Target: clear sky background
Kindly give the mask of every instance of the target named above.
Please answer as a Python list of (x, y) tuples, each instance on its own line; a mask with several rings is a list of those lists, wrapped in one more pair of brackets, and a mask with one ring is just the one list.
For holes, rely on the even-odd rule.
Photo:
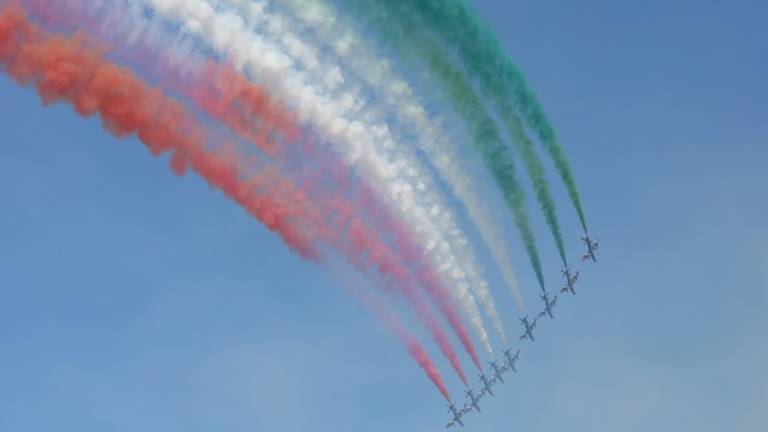
[[(392, 335), (318, 268), (298, 259), (277, 238), (197, 177), (177, 178), (134, 139), (118, 141), (105, 134), (97, 119), (80, 120), (68, 106), (42, 107), (35, 94), (0, 78), (0, 360), (0, 430), (10, 432), (197, 431), (440, 431), (447, 420), (443, 400)], [(577, 296), (566, 298), (555, 311), (557, 318), (540, 324), (536, 344), (524, 345), (518, 373), (483, 403), (484, 413), (465, 418), (470, 431), (762, 431), (768, 422), (768, 229), (768, 108), (767, 3), (762, 1), (482, 1), (476, 2), (543, 101), (568, 150), (583, 197), (591, 229), (602, 240), (598, 264), (584, 264)], [(571, 260), (583, 253), (576, 218), (559, 181), (552, 175)], [(560, 283), (555, 249), (532, 202), (549, 285)], [(508, 232), (529, 306), (534, 307), (536, 288), (515, 231)], [(490, 276), (509, 333), (519, 332), (512, 301), (495, 270)], [(442, 360), (439, 365), (457, 399), (462, 388)]]

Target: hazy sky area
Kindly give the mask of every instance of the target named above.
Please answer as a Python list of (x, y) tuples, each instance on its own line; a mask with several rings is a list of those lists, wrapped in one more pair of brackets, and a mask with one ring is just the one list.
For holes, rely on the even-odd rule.
[[(550, 175), (570, 258), (583, 271), (575, 297), (566, 297), (555, 310), (556, 319), (539, 324), (536, 343), (523, 343), (519, 370), (482, 402), (483, 413), (466, 416), (467, 431), (569, 431), (574, 432), (697, 431), (764, 431), (768, 422), (768, 193), (768, 1), (507, 1), (477, 0), (480, 13), (496, 29), (506, 49), (522, 68), (552, 119), (570, 156), (592, 231), (601, 241), (597, 264), (575, 262), (583, 252), (576, 216), (554, 171)], [(102, 129), (99, 119), (82, 120), (65, 104), (44, 108), (35, 93), (0, 74), (0, 351), (0, 432), (170, 432), (441, 431), (448, 420), (444, 400), (390, 332), (317, 266), (299, 260), (278, 238), (195, 175), (179, 179), (135, 139), (115, 140)], [(487, 252), (478, 243), (508, 333), (518, 335), (517, 310)], [(549, 286), (560, 286), (558, 256), (532, 196), (528, 195)], [(507, 233), (529, 310), (538, 310), (535, 280), (509, 216)], [(462, 399), (462, 387), (429, 339), (423, 338), (456, 399)], [(476, 376), (466, 355), (462, 357), (466, 370)]]

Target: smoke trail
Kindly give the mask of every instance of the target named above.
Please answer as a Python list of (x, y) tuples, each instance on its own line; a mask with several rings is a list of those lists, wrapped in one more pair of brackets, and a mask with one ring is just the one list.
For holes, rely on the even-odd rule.
[[(373, 48), (357, 33), (352, 25), (337, 14), (333, 6), (320, 0), (281, 0), (280, 5), (291, 11), (292, 17), (273, 13), (280, 27), (292, 29), (294, 34), (309, 33), (306, 37), (329, 47), (340, 63), (368, 85), (398, 122), (408, 128), (417, 137), (416, 143), (464, 206), (489, 249), (507, 284), (514, 293), (519, 292), (509, 253), (497, 221), (481, 195), (480, 190), (488, 194), (483, 185), (476, 182), (461, 161), (456, 143), (446, 135), (436, 118), (430, 118), (427, 110), (418, 99), (408, 83), (391, 68), (386, 60), (377, 57)], [(479, 300), (502, 340), (506, 343), (506, 336), (487, 283), (476, 280), (473, 275), (469, 275), (470, 289)], [(260, 3), (250, 2), (251, 11), (241, 10), (242, 15), (249, 15), (254, 27), (267, 24), (262, 7), (252, 6)], [(459, 253), (462, 262), (474, 261), (474, 256)], [(307, 55), (308, 59), (318, 60), (316, 55)], [(306, 60), (307, 68), (314, 63)], [(474, 268), (475, 264), (470, 264), (469, 269)]]
[(375, 193), (366, 183), (361, 183), (353, 195), (353, 202), (361, 204), (368, 212), (377, 226), (384, 227), (387, 232), (395, 233), (395, 242), (405, 261), (415, 263), (418, 269), (416, 277), (430, 294), (442, 311), (451, 326), (458, 329), (457, 333), (462, 344), (470, 355), (473, 362), (478, 369), (482, 371), (482, 367), (468, 334), (460, 325), (460, 317), (451, 308), (451, 296), (442, 287), (439, 276), (429, 265), (425, 263), (426, 257), (423, 250), (416, 245), (415, 239), (408, 228), (402, 224), (388, 208), (381, 206), (376, 198)]
[[(488, 354), (492, 356), (492, 348), (475, 301), (475, 293), (485, 288), (484, 304), (488, 305), (496, 318), (495, 307), (487, 291), (487, 284), (467, 237), (461, 231), (451, 208), (447, 205), (431, 175), (396, 132), (398, 128), (389, 128), (397, 146), (389, 149), (384, 145), (380, 152), (386, 159), (402, 163), (401, 175), (421, 183), (420, 190), (415, 195), (422, 195), (417, 201), (426, 203), (435, 218), (430, 221), (437, 229), (421, 236), (424, 244), (448, 245), (435, 250), (433, 261), (436, 265), (448, 268), (444, 262), (462, 272), (458, 273), (447, 271), (443, 272), (442, 278), (451, 285), (455, 297), (462, 306)], [(323, 89), (334, 99), (355, 101), (353, 109), (349, 110), (349, 115), (364, 118), (380, 117), (381, 104), (366, 100), (357, 81), (344, 73), (334, 60), (324, 59), (314, 46), (307, 44), (297, 35), (284, 17), (267, 10), (263, 2), (250, 2), (246, 5), (236, 0), (225, 0), (221, 3), (233, 6), (233, 10), (219, 11), (225, 13), (232, 12), (242, 18), (251, 31), (256, 30), (277, 44), (296, 61), (296, 69), (303, 67), (311, 82), (324, 83)], [(421, 214), (422, 224), (430, 219)]]
[(231, 147), (224, 145), (212, 150), (206, 148), (204, 142), (205, 134), (179, 103), (172, 101), (131, 74), (128, 70), (104, 61), (100, 56), (103, 50), (98, 44), (80, 36), (66, 38), (47, 35), (28, 21), (24, 10), (17, 5), (13, 4), (5, 7), (0, 20), (0, 63), (5, 71), (21, 85), (34, 85), (45, 104), (61, 101), (71, 102), (78, 113), (86, 117), (99, 113), (107, 130), (119, 138), (135, 133), (155, 156), (172, 151), (171, 166), (177, 174), (183, 174), (188, 167), (194, 169), (213, 186), (218, 188), (241, 205), (251, 214), (281, 236), (285, 242), (305, 258), (316, 258), (317, 254), (311, 239), (313, 235), (308, 228), (291, 223), (292, 218), (317, 216), (305, 203), (295, 195), (288, 200), (277, 196), (261, 194), (258, 189), (276, 187), (280, 180), (273, 176), (252, 174), (246, 179), (232, 160)]
[(425, 61), (429, 67), (431, 76), (440, 80), (457, 113), (464, 119), (473, 138), (472, 142), (480, 152), (484, 161), (512, 212), (515, 223), (521, 235), (523, 243), (541, 289), (545, 289), (543, 273), (535, 239), (526, 208), (524, 192), (517, 178), (513, 155), (507, 146), (502, 142), (498, 128), (486, 110), (481, 100), (465, 77), (462, 71), (453, 66), (442, 47), (418, 29), (414, 22), (405, 18), (394, 19), (389, 13), (385, 4), (371, 0), (365, 1), (361, 0), (351, 1), (347, 0), (353, 10), (357, 11), (365, 21), (383, 35), (386, 41), (392, 45), (405, 59)]
[(398, 335), (401, 340), (407, 347), (408, 351), (427, 374), (428, 376), (438, 388), (449, 403), (451, 399), (444, 383), (438, 371), (431, 360), (429, 356), (421, 344), (412, 336), (406, 331), (402, 324), (390, 315), (387, 320)]
[(543, 273), (535, 239), (526, 208), (524, 192), (516, 177), (516, 169), (513, 156), (501, 140), (497, 127), (485, 110), (481, 101), (461, 72), (451, 65), (439, 46), (430, 42), (426, 37), (411, 45), (422, 59), (430, 65), (431, 72), (445, 84), (448, 95), (453, 101), (455, 109), (467, 122), (474, 143), (480, 150), (487, 166), (512, 211), (514, 221), (520, 233), (541, 290), (545, 290)]
[(420, 15), (428, 25), (430, 31), (434, 32), (458, 51), (466, 68), (473, 76), (477, 77), (484, 95), (492, 100), (500, 114), (508, 121), (511, 114), (517, 111), (523, 116), (527, 125), (536, 132), (539, 139), (554, 161), (557, 170), (567, 189), (583, 229), (587, 234), (587, 225), (578, 189), (565, 151), (558, 139), (555, 130), (534, 93), (529, 87), (523, 74), (505, 53), (491, 28), (480, 22), (476, 12), (466, 0), (394, 0), (387, 3), (395, 7), (405, 16)]
[[(413, 278), (402, 257), (396, 254), (388, 247), (377, 229), (369, 225), (358, 216), (362, 210), (356, 201), (346, 200), (338, 194), (329, 194), (319, 188), (311, 192), (314, 200), (327, 212), (336, 216), (333, 224), (337, 228), (326, 230), (331, 233), (326, 237), (351, 265), (362, 272), (371, 272), (375, 267), (386, 280), (383, 288), (402, 294), (414, 309), (417, 317), (423, 322), (442, 351), (462, 381), (466, 385), (467, 381), (459, 360), (447, 337), (414, 283)], [(459, 316), (439, 283), (419, 275), (416, 279), (420, 281), (430, 296), (435, 300), (475, 364), (480, 367), (476, 352)], [(410, 236), (410, 232), (397, 221), (383, 227), (383, 232), (396, 230), (406, 236)], [(324, 156), (320, 152), (312, 154), (313, 159), (321, 160), (319, 165), (333, 170), (341, 168), (323, 160)], [(428, 270), (429, 265), (422, 265)]]
[(561, 259), (564, 266), (568, 267), (564, 244), (557, 216), (556, 207), (552, 196), (549, 190), (549, 184), (546, 178), (546, 172), (538, 154), (535, 149), (533, 144), (525, 132), (524, 128), (516, 114), (510, 112), (501, 116), (506, 119), (506, 121), (511, 139), (525, 164), (528, 175), (531, 180), (537, 199), (544, 214), (546, 222), (552, 233)]
[[(235, 153), (228, 146), (220, 146), (214, 150), (207, 149), (204, 143), (205, 133), (178, 103), (166, 98), (160, 90), (152, 88), (126, 69), (107, 62), (101, 56), (104, 50), (95, 43), (80, 36), (69, 38), (49, 36), (28, 22), (24, 10), (13, 4), (0, 13), (0, 64), (18, 83), (34, 85), (45, 103), (69, 101), (82, 116), (99, 114), (107, 130), (119, 138), (133, 133), (156, 155), (172, 151), (171, 166), (179, 176), (191, 168), (242, 206), (251, 214), (281, 236), (285, 242), (305, 258), (318, 259), (319, 255), (314, 245), (315, 239), (330, 237), (324, 217), (304, 193), (272, 170), (245, 178)], [(347, 239), (337, 239), (337, 244), (348, 241), (347, 245), (359, 260), (364, 256), (384, 269), (383, 273), (398, 276), (398, 282), (405, 283), (408, 276), (402, 266), (393, 259), (384, 245), (376, 242), (371, 229), (357, 220)], [(436, 321), (427, 315), (430, 328), (462, 379), (466, 381), (457, 359)], [(379, 261), (374, 256), (384, 255)]]
[[(482, 367), (469, 335), (461, 322), (461, 318), (453, 306), (451, 295), (443, 286), (437, 273), (431, 266), (423, 250), (418, 244), (410, 228), (395, 216), (389, 207), (384, 206), (368, 183), (361, 180), (354, 185), (350, 199), (345, 200), (337, 195), (325, 197), (322, 189), (318, 189), (313, 195), (336, 215), (334, 223), (346, 239), (342, 244), (335, 243), (338, 249), (344, 251), (351, 264), (362, 271), (376, 265), (380, 273), (388, 278), (385, 287), (402, 293), (416, 309), (418, 317), (431, 329), (434, 338), (456, 370), (463, 382), (467, 384), (454, 353), (444, 335), (433, 333), (439, 325), (432, 317), (428, 305), (423, 301), (420, 293), (405, 275), (408, 271), (405, 262), (412, 263), (418, 270), (414, 276), (442, 313), (477, 367), (482, 371)], [(320, 148), (307, 148), (306, 154), (331, 174), (333, 180), (347, 185), (351, 175), (349, 168)], [(387, 233), (393, 236), (395, 248), (401, 255), (395, 254), (383, 247), (384, 242), (380, 233)], [(373, 222), (367, 225), (356, 216), (363, 213)]]
[[(417, 173), (416, 177), (422, 179), (423, 194), (430, 198), (440, 206), (437, 210), (430, 210), (434, 216), (442, 216), (441, 230), (454, 237), (449, 249), (442, 253), (442, 261), (455, 262), (458, 267), (463, 263), (466, 268), (470, 290), (481, 292), (485, 288), (485, 296), (481, 297), (485, 305), (489, 305), (497, 326), (501, 329), (501, 324), (487, 289), (487, 281), (478, 273), (476, 260), (466, 237), (460, 234), (459, 229), (450, 210), (438, 194), (426, 192), (438, 189), (427, 173)], [(306, 57), (312, 60), (304, 60), (307, 67), (314, 66), (319, 72), (312, 72), (318, 82), (328, 75), (340, 74), (338, 66), (324, 67), (325, 63), (317, 60), (319, 56), (311, 46), (306, 45), (290, 32), (284, 17), (266, 13), (263, 7), (254, 6), (264, 3), (256, 2), (238, 9), (248, 22), (257, 21), (267, 28), (266, 33), (277, 39), (282, 40), (287, 49), (298, 58)], [(473, 296), (464, 285), (458, 288), (454, 285), (454, 295), (463, 307), (488, 354), (492, 356), (492, 349)], [(411, 251), (419, 249), (410, 243), (397, 243), (401, 253), (407, 254), (406, 262), (419, 263), (418, 268), (429, 268), (425, 273), (435, 277), (432, 267), (420, 252), (417, 260)], [(406, 162), (405, 171), (423, 171), (415, 157), (404, 151), (407, 147), (403, 146), (401, 151), (393, 153), (391, 157)], [(337, 93), (357, 93), (347, 88), (356, 86), (349, 78), (341, 76), (346, 84), (344, 88), (334, 84), (328, 89)], [(431, 237), (422, 237), (424, 242), (447, 242), (448, 239)], [(439, 302), (448, 302), (451, 300), (443, 295), (432, 296)], [(441, 285), (432, 279), (422, 283), (426, 286)], [(467, 347), (468, 336), (460, 336), (463, 344)], [(480, 363), (476, 356), (471, 354), (474, 363), (480, 368)], [(274, 26), (277, 30), (268, 30)], [(457, 252), (458, 257), (452, 255)], [(370, 191), (375, 194), (379, 192)]]
[[(189, 83), (183, 83), (177, 86), (183, 93), (191, 96), (208, 114), (224, 123), (246, 140), (264, 138), (262, 133), (255, 134), (251, 132), (252, 125), (267, 122), (261, 128), (281, 130), (284, 136), (291, 137), (297, 133), (294, 125), (287, 120), (288, 114), (282, 111), (277, 103), (269, 98), (265, 91), (225, 66), (208, 63), (202, 72), (194, 74), (198, 79)], [(407, 275), (401, 271), (395, 276), (404, 293), (432, 334), (434, 338), (461, 378), (465, 381), (463, 370), (447, 338), (440, 329), (440, 325), (420, 298), (411, 292), (411, 282), (404, 279)], [(452, 305), (445, 303), (440, 285), (430, 281), (426, 288), (430, 295), (443, 303), (441, 309), (475, 363), (479, 363), (470, 339)], [(327, 213), (332, 214), (353, 206), (323, 192), (318, 190), (315, 201), (322, 203)], [(380, 245), (375, 229), (367, 227), (365, 232), (368, 238), (378, 240), (365, 244), (363, 249), (349, 250), (352, 254), (363, 255), (371, 252), (364, 248), (380, 249), (385, 246)], [(386, 266), (377, 260), (367, 263), (349, 258), (358, 266), (378, 265), (392, 276), (393, 269), (406, 268), (404, 263), (392, 264), (392, 257)], [(342, 231), (331, 233), (321, 231), (324, 240), (332, 242), (338, 248), (348, 248), (344, 243)], [(261, 149), (275, 156), (285, 152), (270, 145), (252, 141)], [(314, 154), (304, 154), (316, 170), (324, 165), (315, 160)], [(306, 153), (311, 150), (310, 140), (301, 150)], [(56, 21), (61, 26), (64, 20), (59, 17)], [(425, 268), (431, 265), (420, 261)], [(363, 227), (363, 223), (358, 223), (358, 227)], [(383, 259), (378, 254), (375, 259)]]
[(439, 390), (446, 400), (450, 402), (451, 398), (443, 380), (436, 367), (424, 348), (406, 328), (398, 316), (382, 301), (377, 297), (367, 292), (363, 287), (365, 282), (361, 278), (350, 275), (330, 263), (331, 272), (335, 279), (368, 308), (393, 331), (405, 346), (409, 353), (413, 357)]
[[(383, 273), (396, 275), (402, 290), (411, 303), (417, 308), (418, 315), (424, 319), (426, 324), (462, 379), (466, 383), (461, 367), (445, 336), (435, 330), (440, 326), (432, 316), (424, 302), (420, 299), (406, 280), (408, 276), (396, 269), (406, 268), (402, 260), (415, 264), (420, 269), (417, 278), (438, 305), (477, 367), (482, 369), (477, 355), (469, 337), (451, 303), (450, 295), (446, 293), (430, 262), (423, 256), (422, 249), (417, 246), (411, 231), (393, 216), (381, 216), (387, 210), (380, 207), (380, 202), (368, 183), (361, 181), (357, 188), (370, 192), (366, 198), (359, 197), (351, 202), (340, 202), (339, 197), (325, 197), (320, 189), (314, 194), (317, 201), (328, 202), (334, 213), (341, 213), (338, 209), (350, 209), (356, 214), (364, 212), (371, 213), (385, 232), (399, 232), (397, 246), (403, 258), (397, 257), (383, 249), (383, 242), (375, 229), (368, 227), (360, 220), (340, 218), (336, 223), (349, 224), (350, 236), (356, 237), (351, 243), (360, 247), (350, 255), (359, 256), (369, 253), (369, 260), (378, 265)], [(241, 127), (240, 116), (228, 114), (233, 110), (242, 109), (258, 112), (263, 104), (263, 97), (252, 101), (247, 98), (237, 98), (237, 107), (231, 106), (231, 101), (222, 103), (220, 95), (254, 94), (261, 94), (257, 86), (247, 81), (244, 77), (232, 73), (229, 69), (210, 65), (225, 75), (209, 75), (218, 93), (196, 93), (196, 99), (202, 107), (220, 107), (222, 112), (206, 110), (211, 115), (236, 131)], [(304, 155), (316, 165), (327, 168), (339, 162), (326, 157), (310, 140), (303, 148)], [(356, 261), (358, 267), (365, 266), (361, 261)], [(369, 251), (378, 251), (372, 257)], [(337, 165), (336, 170), (343, 169)]]
[[(182, 95), (199, 103), (206, 101), (205, 111), (214, 118), (223, 119), (244, 139), (254, 143), (269, 156), (275, 157), (279, 153), (285, 153), (285, 148), (299, 139), (300, 132), (291, 113), (280, 103), (271, 98), (262, 87), (249, 85), (220, 84), (227, 82), (248, 82), (244, 78), (227, 66), (216, 63), (209, 59), (187, 57), (184, 67), (173, 64), (167, 60), (172, 55), (165, 46), (161, 47), (148, 34), (156, 38), (161, 31), (154, 27), (156, 23), (147, 23), (145, 18), (138, 18), (142, 10), (130, 7), (121, 0), (88, 0), (87, 5), (80, 0), (64, 0), (52, 5), (46, 0), (19, 0), (26, 9), (48, 26), (64, 31), (86, 31), (109, 45), (112, 57), (128, 60), (152, 70), (151, 76), (160, 80), (162, 86), (174, 90)], [(136, 34), (137, 28), (146, 35)], [(115, 53), (118, 49), (122, 50), (119, 54)]]
[[(247, 30), (241, 17), (227, 12), (219, 12), (202, 0), (182, 0), (171, 3), (160, 0), (146, 0), (155, 13), (180, 25), (191, 34), (203, 37), (215, 51), (231, 59), (296, 110), (300, 120), (309, 122), (333, 145), (345, 160), (365, 174), (376, 188), (379, 198), (395, 209), (419, 237), (444, 282), (449, 283), (456, 299), (463, 307), (472, 325), (489, 351), (490, 343), (466, 281), (460, 261), (452, 251), (469, 242), (458, 228), (450, 209), (445, 203), (438, 188), (434, 187), (431, 175), (408, 150), (406, 146), (398, 145), (386, 123), (376, 122), (376, 116), (368, 112), (352, 117), (348, 117), (349, 98), (332, 99), (296, 70), (293, 59), (259, 35)], [(473, 274), (481, 274), (480, 269), (474, 269)]]
[[(360, 219), (352, 218), (342, 223), (347, 225), (346, 240), (343, 249), (347, 258), (356, 267), (364, 270), (376, 264), (383, 275), (391, 277), (394, 284), (414, 307), (418, 317), (425, 322), (433, 337), (465, 385), (467, 381), (460, 363), (447, 338), (441, 330), (437, 321), (432, 315), (427, 304), (409, 281), (409, 277), (405, 268), (396, 256), (387, 250), (376, 231), (366, 227)], [(438, 297), (439, 304), (445, 313), (450, 325), (456, 331), (465, 347), (477, 364), (477, 356), (457, 314)], [(440, 295), (434, 291), (434, 286), (428, 284), (427, 288), (431, 295)]]
[[(423, 252), (416, 244), (411, 230), (391, 214), (374, 195), (368, 183), (360, 181), (355, 187), (352, 199), (346, 200), (337, 195), (329, 196), (319, 189), (312, 195), (335, 215), (336, 234), (331, 236), (332, 244), (343, 253), (349, 263), (362, 272), (370, 271), (374, 266), (387, 279), (384, 288), (401, 293), (415, 309), (417, 317), (422, 320), (464, 384), (468, 384), (460, 363), (450, 344), (420, 293), (412, 281), (405, 262), (415, 263), (417, 268), (421, 269), (415, 277), (429, 296), (433, 299), (477, 367), (482, 370), (477, 354), (469, 336), (452, 304), (450, 295), (443, 287), (435, 271), (425, 259)], [(332, 158), (321, 150), (308, 148), (308, 155), (326, 169), (333, 173), (333, 178), (349, 178), (348, 168), (338, 162), (337, 158)], [(382, 240), (381, 232), (395, 233), (398, 250), (403, 256), (394, 253)], [(358, 217), (359, 213), (367, 213), (373, 220), (375, 228)]]

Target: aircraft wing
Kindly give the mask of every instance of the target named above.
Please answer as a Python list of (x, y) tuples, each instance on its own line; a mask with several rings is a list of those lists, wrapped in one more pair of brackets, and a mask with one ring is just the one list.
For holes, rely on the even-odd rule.
[(538, 317), (542, 317), (546, 315), (546, 311), (543, 311), (539, 313), (537, 317), (538, 319)]
[(527, 335), (525, 334), (523, 334), (523, 335), (519, 337), (520, 342), (521, 341), (527, 339)]

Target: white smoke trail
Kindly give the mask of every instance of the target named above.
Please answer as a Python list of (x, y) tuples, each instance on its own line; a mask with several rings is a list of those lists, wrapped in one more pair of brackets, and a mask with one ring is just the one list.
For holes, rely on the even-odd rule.
[[(481, 197), (492, 192), (474, 180), (460, 160), (458, 145), (441, 129), (439, 119), (431, 119), (427, 111), (417, 98), (407, 81), (399, 76), (390, 66), (387, 60), (376, 56), (376, 49), (362, 38), (352, 24), (336, 13), (333, 6), (321, 0), (278, 0), (296, 19), (292, 23), (290, 18), (282, 18), (283, 25), (295, 29), (294, 34), (306, 29), (311, 38), (330, 47), (341, 63), (363, 80), (381, 96), (388, 109), (398, 120), (416, 134), (419, 147), (430, 159), (437, 171), (464, 205), (470, 218), (474, 222), (490, 251), (508, 286), (514, 294), (520, 308), (522, 308), (522, 299), (508, 249), (501, 233), (500, 225), (490, 208)], [(504, 331), (490, 291), (484, 281), (476, 279), (470, 284), (500, 336), (505, 339)], [(471, 252), (460, 254), (466, 261), (473, 262), (475, 258)]]
[[(442, 278), (451, 288), (487, 351), (491, 354), (491, 346), (476, 304), (465, 279), (469, 276), (480, 279), (482, 271), (479, 267), (465, 272), (466, 262), (461, 262), (453, 251), (468, 246), (468, 240), (459, 229), (451, 210), (445, 203), (431, 176), (407, 146), (399, 145), (387, 124), (379, 120), (379, 115), (358, 93), (346, 88), (332, 98), (325, 87), (328, 83), (313, 79), (312, 74), (299, 69), (293, 56), (286, 54), (286, 50), (273, 41), (249, 30), (243, 17), (225, 8), (218, 8), (204, 0), (142, 0), (159, 16), (181, 25), (183, 31), (204, 38), (212, 48), (260, 82), (268, 86), (273, 93), (295, 110), (300, 121), (309, 123), (330, 142), (345, 161), (366, 174), (382, 200), (402, 217), (418, 236)], [(296, 47), (297, 39), (289, 44)]]
[[(428, 116), (426, 111), (419, 103), (408, 83), (391, 70), (386, 60), (375, 58), (372, 47), (367, 47), (349, 26), (343, 26), (333, 15), (331, 10), (320, 15), (328, 18), (325, 26), (318, 26), (316, 41), (333, 43), (340, 32), (346, 48), (333, 59), (323, 59), (323, 54), (313, 45), (304, 43), (300, 28), (310, 23), (306, 19), (303, 25), (291, 16), (269, 6), (267, 0), (219, 0), (220, 4), (231, 6), (242, 16), (252, 31), (261, 31), (281, 45), (316, 82), (325, 82), (325, 87), (334, 98), (349, 93), (359, 96), (356, 91), (362, 78), (372, 91), (383, 96), (384, 109), (392, 113), (400, 124), (408, 125), (410, 130), (417, 135), (420, 149), (432, 159), (433, 166), (464, 204), (492, 253), (510, 287), (517, 287), (516, 278), (510, 264), (509, 254), (489, 209), (475, 192), (478, 187), (458, 161), (458, 148)], [(474, 252), (465, 238), (460, 238), (454, 251), (461, 262), (467, 263), (466, 270), (470, 291), (480, 302), (500, 337), (506, 344), (506, 336), (492, 296), (485, 278), (475, 270), (479, 268)], [(313, 8), (313, 1), (283, 0), (284, 4), (299, 18), (308, 10), (322, 11), (323, 4)], [(342, 60), (355, 74), (345, 74), (339, 64)]]

